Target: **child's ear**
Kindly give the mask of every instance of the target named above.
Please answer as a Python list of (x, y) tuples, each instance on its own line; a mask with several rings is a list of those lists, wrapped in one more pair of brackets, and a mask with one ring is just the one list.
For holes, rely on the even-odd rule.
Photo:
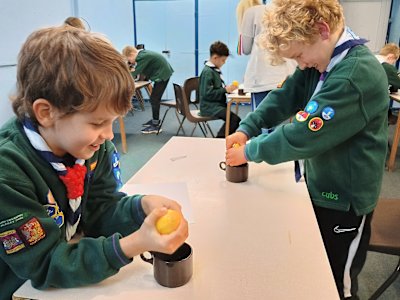
[(318, 28), (320, 35), (323, 41), (329, 38), (330, 36), (330, 30), (329, 25), (325, 22), (317, 22), (316, 25)]
[(39, 98), (33, 102), (32, 108), (36, 118), (41, 127), (50, 127), (53, 125), (55, 118), (55, 108), (48, 100), (41, 98)]

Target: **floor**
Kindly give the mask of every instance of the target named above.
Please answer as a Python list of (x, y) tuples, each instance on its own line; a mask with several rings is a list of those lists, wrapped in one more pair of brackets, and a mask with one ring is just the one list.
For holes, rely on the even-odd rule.
[[(153, 134), (145, 135), (140, 133), (141, 125), (151, 119), (151, 109), (149, 103), (145, 102), (145, 111), (138, 110), (134, 110), (125, 117), (125, 128), (127, 135), (128, 153), (121, 155), (121, 165), (123, 182), (125, 182), (141, 168), (172, 136), (175, 136), (178, 129), (178, 122), (172, 108), (168, 113), (165, 122), (162, 128), (164, 130), (158, 135)], [(367, 299), (389, 276), (393, 271), (397, 264), (398, 260), (397, 256), (368, 252), (366, 264), (359, 277), (359, 296), (361, 300)], [(395, 171), (390, 173), (385, 170), (381, 193), (381, 198), (390, 198), (399, 199), (400, 167), (400, 154), (398, 154), (397, 161), (397, 167)], [(400, 277), (384, 292), (380, 299), (385, 300), (400, 299)], [(114, 142), (121, 153), (121, 146), (118, 123), (116, 122), (114, 128), (115, 135)], [(240, 105), (239, 116), (243, 118), (250, 110), (249, 105)], [(213, 131), (215, 134), (223, 123), (218, 120), (210, 122)], [(184, 124), (185, 133), (189, 134), (193, 128), (193, 124), (186, 121)], [(193, 134), (197, 137), (203, 137), (201, 131), (197, 128)], [(389, 141), (393, 134), (393, 125), (389, 129)], [(163, 106), (160, 113), (161, 118), (166, 110)]]

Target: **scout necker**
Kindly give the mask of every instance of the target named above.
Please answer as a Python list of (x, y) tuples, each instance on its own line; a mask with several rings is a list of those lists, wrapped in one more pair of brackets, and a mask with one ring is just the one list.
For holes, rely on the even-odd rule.
[[(385, 73), (377, 60), (361, 39), (345, 26), (342, 8), (337, 0), (275, 0), (265, 16), (265, 27), (261, 44), (273, 55), (297, 60), (298, 67), (294, 74), (288, 78), (282, 88), (270, 92), (257, 109), (241, 122), (237, 132), (226, 138), (226, 164), (239, 165), (247, 161), (264, 162), (272, 164), (294, 160), (304, 160), (304, 174), (317, 219), (340, 297), (357, 299), (357, 276), (364, 264), (370, 233), (370, 220), (379, 196), (387, 148), (387, 133), (388, 85)], [(292, 123), (280, 126), (270, 135), (260, 135), (261, 129), (275, 126), (295, 115)], [(232, 148), (233, 143), (240, 143), (242, 147)]]
[[(183, 243), (188, 233), (187, 221), (183, 220), (176, 231), (167, 235), (158, 234), (155, 224), (157, 219), (166, 213), (169, 208), (180, 212), (180, 206), (174, 201), (160, 196), (146, 195), (129, 196), (117, 191), (120, 184), (118, 155), (111, 141), (113, 137), (112, 124), (117, 117), (124, 114), (130, 109), (134, 83), (124, 59), (103, 37), (69, 26), (42, 29), (31, 34), (23, 46), (19, 55), (17, 75), (17, 93), (13, 100), (13, 108), (17, 116), (6, 123), (0, 130), (0, 299), (11, 299), (12, 293), (29, 278), (35, 288), (59, 287), (66, 288), (96, 283), (115, 274), (124, 266), (132, 262), (133, 257), (145, 251), (153, 251), (171, 253)], [(78, 243), (68, 243), (78, 229), (85, 235)]]

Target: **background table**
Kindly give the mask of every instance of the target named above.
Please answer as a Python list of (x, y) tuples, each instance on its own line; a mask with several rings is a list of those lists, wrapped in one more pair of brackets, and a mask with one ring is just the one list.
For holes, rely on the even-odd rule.
[(227, 103), (227, 107), (225, 131), (225, 137), (229, 135), (230, 121), (230, 115), (231, 107), (232, 103), (236, 103), (236, 114), (238, 114), (238, 108), (240, 103), (251, 103), (251, 93), (247, 93), (244, 95), (239, 95), (237, 89), (235, 92), (227, 95), (227, 99), (228, 99)]
[[(400, 138), (400, 117), (398, 117), (396, 122), (393, 140), (391, 148), (390, 153), (388, 164), (388, 169), (389, 171), (393, 171), (395, 167), (395, 161), (399, 142)], [(390, 94), (390, 98), (395, 101), (400, 103), (400, 93), (398, 92), (396, 93), (392, 93)]]
[(192, 207), (194, 223), (190, 224), (190, 235), (188, 241), (193, 247), (194, 255), (194, 274), (189, 283), (181, 287), (172, 289), (161, 287), (155, 281), (152, 274), (152, 266), (135, 257), (133, 263), (125, 267), (116, 275), (96, 285), (81, 288), (40, 291), (33, 289), (29, 281), (22, 286), (14, 295), (21, 297), (30, 297), (36, 299), (94, 299), (98, 300), (111, 299), (231, 300), (274, 299), (338, 299), (336, 288), (305, 184), (294, 182), (293, 163), (274, 165), (250, 163), (248, 182), (238, 184), (227, 182), (223, 171), (217, 166), (224, 158), (225, 147), (224, 140), (199, 138), (173, 137), (128, 183), (167, 183), (186, 182), (190, 201)]

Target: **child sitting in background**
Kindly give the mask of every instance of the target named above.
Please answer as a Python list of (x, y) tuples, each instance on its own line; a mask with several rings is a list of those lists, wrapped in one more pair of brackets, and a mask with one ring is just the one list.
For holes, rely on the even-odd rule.
[[(188, 234), (187, 223), (183, 218), (178, 230), (168, 235), (160, 235), (155, 226), (156, 220), (170, 208), (180, 212), (180, 206), (174, 201), (160, 196), (138, 195), (129, 196), (118, 191), (119, 181), (119, 162), (115, 147), (111, 141), (113, 137), (112, 124), (117, 117), (126, 113), (131, 107), (131, 100), (134, 90), (134, 83), (123, 57), (104, 39), (86, 31), (68, 26), (41, 29), (32, 33), (24, 44), (19, 54), (17, 76), (17, 94), (13, 100), (13, 109), (17, 116), (8, 121), (0, 130), (0, 300), (10, 299), (14, 291), (27, 280), (31, 280), (33, 287), (41, 289), (52, 287), (68, 288), (97, 283), (115, 274), (124, 266), (132, 262), (133, 257), (145, 251), (172, 253), (183, 243)], [(77, 243), (68, 243), (78, 229), (85, 234)]]
[(152, 119), (143, 124), (144, 129), (140, 130), (143, 134), (148, 134), (161, 132), (159, 116), (161, 99), (164, 92), (167, 87), (169, 80), (173, 73), (173, 69), (165, 58), (160, 54), (156, 52), (142, 49), (139, 50), (132, 46), (127, 46), (123, 49), (122, 53), (127, 59), (130, 66), (133, 77), (140, 74), (144, 76), (155, 83), (154, 84), (150, 97), (150, 101), (152, 108)]
[[(210, 46), (210, 58), (206, 63), (201, 73), (199, 81), (200, 113), (203, 116), (211, 116), (226, 121), (226, 116), (227, 104), (226, 93), (231, 93), (238, 87), (234, 85), (226, 85), (222, 77), (222, 73), (220, 69), (225, 63), (229, 55), (229, 49), (224, 43), (217, 41)], [(236, 114), (230, 112), (230, 123), (229, 134), (233, 133), (239, 125), (240, 119)], [(225, 127), (226, 123), (224, 123), (218, 132), (217, 138), (225, 138)]]
[[(377, 58), (382, 65), (386, 73), (391, 91), (397, 91), (400, 87), (400, 78), (398, 74), (398, 71), (395, 66), (396, 61), (398, 60), (400, 55), (400, 51), (399, 46), (393, 43), (386, 44), (380, 51), (378, 56), (376, 55)], [(396, 116), (392, 114), (392, 110), (393, 109), (389, 108), (388, 113), (388, 123), (392, 125), (396, 124), (397, 120)]]

